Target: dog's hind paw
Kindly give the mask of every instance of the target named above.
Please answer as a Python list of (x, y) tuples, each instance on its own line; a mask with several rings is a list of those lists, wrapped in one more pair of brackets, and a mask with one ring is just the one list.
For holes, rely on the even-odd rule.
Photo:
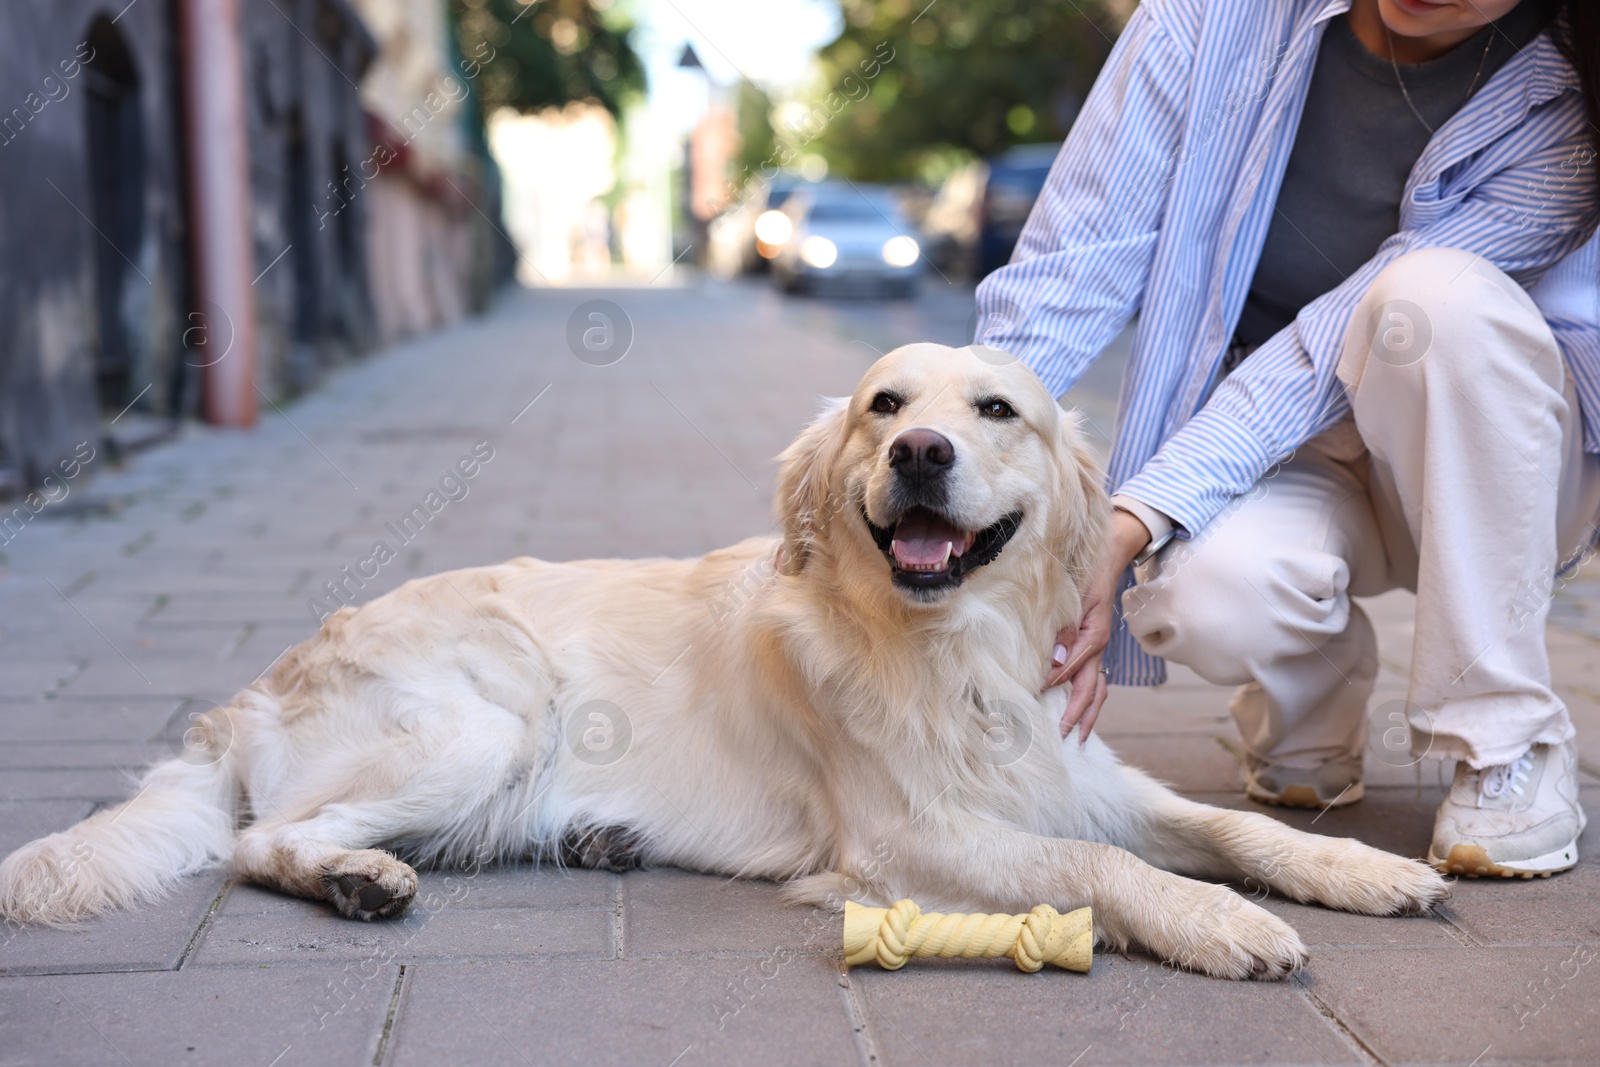
[(419, 881), (413, 869), (389, 853), (373, 849), (348, 852), (327, 865), (321, 876), (328, 899), (343, 916), (364, 921), (396, 917), (404, 912), (415, 896)]

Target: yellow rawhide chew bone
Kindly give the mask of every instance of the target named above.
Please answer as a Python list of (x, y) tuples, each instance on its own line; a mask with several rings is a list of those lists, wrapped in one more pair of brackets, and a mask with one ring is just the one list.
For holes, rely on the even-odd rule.
[(1023, 972), (1036, 972), (1046, 963), (1071, 971), (1089, 972), (1092, 961), (1093, 935), (1091, 909), (1084, 907), (1063, 915), (1048, 905), (1039, 905), (1025, 915), (924, 913), (908, 898), (886, 909), (845, 902), (843, 945), (847, 966), (874, 963), (889, 971), (902, 967), (911, 957), (1012, 958)]

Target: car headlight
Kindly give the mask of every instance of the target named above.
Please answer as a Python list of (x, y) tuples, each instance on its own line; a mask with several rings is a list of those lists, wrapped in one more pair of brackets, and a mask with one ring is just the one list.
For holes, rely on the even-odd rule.
[(754, 234), (759, 241), (770, 246), (782, 246), (792, 235), (792, 223), (788, 216), (777, 210), (767, 210), (760, 214), (754, 223)]
[(800, 247), (800, 258), (809, 266), (819, 269), (826, 269), (836, 262), (838, 255), (837, 247), (832, 241), (819, 235), (810, 235), (803, 240)]
[(890, 239), (883, 245), (881, 254), (885, 263), (894, 267), (908, 267), (916, 263), (920, 255), (920, 248), (915, 239), (903, 234)]

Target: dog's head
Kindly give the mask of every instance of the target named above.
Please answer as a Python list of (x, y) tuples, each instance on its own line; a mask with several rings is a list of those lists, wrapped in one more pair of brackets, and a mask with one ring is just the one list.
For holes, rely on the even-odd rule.
[(778, 508), (784, 532), (783, 572), (797, 575), (820, 556), (866, 565), (871, 559), (909, 604), (941, 604), (985, 573), (1010, 572), (1026, 580), (1041, 580), (1053, 560), (1074, 586), (1080, 586), (1100, 547), (1106, 507), (1098, 466), (1081, 442), (1075, 417), (1062, 411), (1030, 369), (991, 350), (916, 343), (893, 351), (870, 367), (852, 398), (834, 401), (781, 457)]

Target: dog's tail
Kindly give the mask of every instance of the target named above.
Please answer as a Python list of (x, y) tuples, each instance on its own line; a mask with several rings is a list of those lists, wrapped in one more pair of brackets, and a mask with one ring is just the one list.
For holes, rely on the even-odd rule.
[(219, 737), (212, 717), (204, 716), (198, 728), (204, 737), (184, 753), (149, 770), (132, 800), (95, 813), (73, 827), (26, 844), (0, 862), (0, 918), (16, 922), (62, 925), (102, 912), (159, 897), (183, 876), (230, 858), (234, 842), (238, 765), (227, 739)]

